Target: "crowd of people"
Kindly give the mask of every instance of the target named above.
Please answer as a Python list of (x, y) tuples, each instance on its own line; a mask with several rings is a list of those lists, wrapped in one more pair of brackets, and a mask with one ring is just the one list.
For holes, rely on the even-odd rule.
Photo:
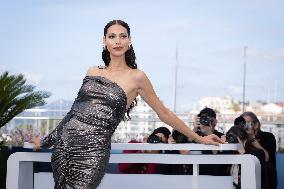
[[(257, 157), (261, 165), (261, 181), (262, 189), (277, 189), (276, 154), (276, 141), (274, 135), (271, 133), (262, 131), (260, 122), (256, 115), (252, 112), (245, 112), (235, 119), (234, 124), (226, 133), (222, 133), (216, 130), (217, 120), (216, 112), (212, 109), (207, 107), (202, 109), (195, 119), (193, 129), (198, 135), (203, 136), (214, 134), (221, 138), (225, 143), (238, 143), (242, 147), (237, 151), (202, 151), (201, 154), (250, 154)], [(188, 165), (178, 164), (174, 165), (160, 164), (120, 164), (118, 166), (120, 173), (147, 174), (185, 175), (193, 175), (193, 169), (192, 165)], [(199, 175), (226, 176), (232, 176), (234, 187), (237, 189), (241, 187), (240, 173), (241, 165), (209, 165), (199, 165)], [(155, 143), (167, 143), (171, 144), (176, 143), (195, 143), (183, 134), (174, 129), (171, 133), (167, 127), (159, 127), (153, 131), (149, 138), (145, 138), (142, 142)], [(191, 154), (192, 152), (188, 150), (175, 150), (173, 151), (167, 151), (162, 153), (174, 154)], [(160, 151), (129, 151), (125, 150), (124, 153), (161, 153)], [(130, 143), (139, 143), (135, 140), (131, 140)]]

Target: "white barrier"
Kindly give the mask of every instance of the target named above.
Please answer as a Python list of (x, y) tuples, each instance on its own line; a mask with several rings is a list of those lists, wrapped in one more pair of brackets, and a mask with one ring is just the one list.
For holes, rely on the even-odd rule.
[[(178, 164), (191, 164), (195, 165), (204, 164), (241, 164), (241, 185), (242, 189), (259, 189), (261, 185), (261, 173), (259, 161), (255, 156), (249, 155), (190, 155), (168, 154), (111, 154), (110, 163), (155, 163)], [(211, 184), (210, 188), (214, 188), (213, 184), (216, 177), (214, 176), (198, 176), (198, 165), (196, 168), (194, 176), (181, 176), (159, 175), (133, 175), (107, 174), (104, 178), (99, 188), (102, 189), (111, 189), (118, 188), (131, 189), (135, 187), (135, 189), (149, 188), (154, 181), (157, 182), (160, 178), (168, 188), (172, 188), (171, 183), (184, 183), (178, 187), (181, 188), (191, 188), (196, 189), (207, 188)], [(11, 155), (8, 160), (7, 167), (7, 181), (6, 183), (7, 189), (30, 189), (34, 188), (33, 162), (50, 162), (51, 153), (27, 152), (19, 152)], [(208, 150), (236, 150), (238, 146), (229, 144), (217, 146), (194, 144), (124, 144), (112, 144), (112, 149), (125, 149), (132, 150), (136, 149), (161, 150), (179, 149)], [(220, 189), (220, 183), (215, 187)], [(206, 187), (203, 185), (207, 183)]]

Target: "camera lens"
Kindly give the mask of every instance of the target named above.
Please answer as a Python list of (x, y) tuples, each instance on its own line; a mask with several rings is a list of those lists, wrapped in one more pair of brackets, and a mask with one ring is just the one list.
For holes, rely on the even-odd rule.
[(201, 125), (206, 126), (210, 126), (210, 123), (212, 119), (208, 116), (200, 116), (200, 121)]
[(234, 134), (230, 133), (231, 134), (226, 135), (226, 141), (229, 143), (239, 143), (238, 139)]
[(147, 142), (148, 143), (161, 143), (162, 142), (160, 137), (154, 134), (152, 134), (148, 137)]

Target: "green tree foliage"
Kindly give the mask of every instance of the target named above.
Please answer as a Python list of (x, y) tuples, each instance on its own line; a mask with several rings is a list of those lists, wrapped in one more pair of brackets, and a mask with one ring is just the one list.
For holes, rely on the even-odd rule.
[(45, 98), (50, 97), (50, 93), (43, 91), (35, 91), (35, 86), (30, 85), (26, 84), (26, 80), (22, 74), (17, 75), (13, 75), (9, 74), (10, 73), (6, 71), (0, 75), (0, 128), (6, 124), (12, 119), (20, 113), (27, 109), (29, 109), (37, 106), (41, 106), (45, 104)]

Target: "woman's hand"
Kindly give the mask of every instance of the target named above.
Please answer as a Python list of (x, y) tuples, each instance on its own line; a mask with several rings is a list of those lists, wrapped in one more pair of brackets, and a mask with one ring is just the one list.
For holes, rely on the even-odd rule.
[(240, 148), (238, 151), (240, 154), (245, 154), (245, 144), (241, 141), (242, 140), (238, 137), (237, 136), (238, 142), (240, 145), (241, 143)]
[(269, 160), (269, 152), (268, 154), (267, 150), (264, 149), (258, 141), (257, 139), (253, 138), (251, 139), (249, 139), (252, 145), (256, 148), (264, 151), (265, 155), (265, 161), (268, 162)]
[(247, 128), (246, 130), (249, 135), (250, 136), (255, 137), (255, 133), (253, 129), (254, 128)]
[(221, 137), (222, 143), (228, 143), (226, 137), (226, 135), (222, 135)]
[(199, 116), (195, 116), (194, 119), (194, 124), (193, 131), (196, 132), (197, 132), (198, 129), (200, 129), (200, 124), (201, 126), (200, 121), (200, 117)]
[(38, 137), (34, 137), (29, 141), (34, 144), (34, 148), (35, 150), (39, 150), (40, 148), (41, 139)]
[(210, 144), (217, 145), (225, 143), (217, 136), (213, 134), (210, 134), (210, 135), (202, 137), (201, 136), (201, 140), (200, 143), (203, 144)]
[(176, 142), (171, 135), (168, 139), (168, 143), (171, 144), (175, 144)]

